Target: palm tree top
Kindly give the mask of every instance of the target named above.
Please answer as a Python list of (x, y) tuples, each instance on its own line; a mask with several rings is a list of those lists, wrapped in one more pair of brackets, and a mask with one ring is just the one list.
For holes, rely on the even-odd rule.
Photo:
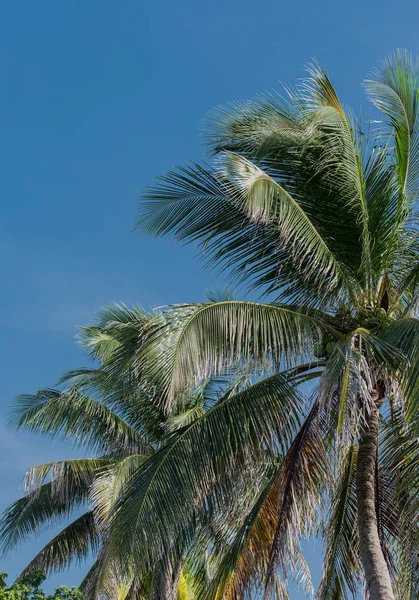
[[(138, 569), (152, 570), (173, 552), (189, 558), (198, 582), (194, 589), (199, 600), (239, 600), (258, 592), (262, 598), (287, 598), (287, 582), (291, 576), (309, 586), (308, 571), (299, 545), (304, 536), (321, 533), (326, 549), (318, 600), (344, 600), (365, 582), (371, 600), (418, 597), (418, 423), (419, 323), (417, 317), (419, 257), (416, 205), (419, 193), (418, 64), (401, 49), (385, 60), (363, 84), (369, 99), (381, 114), (380, 123), (366, 124), (344, 108), (325, 71), (317, 63), (308, 67), (308, 77), (284, 96), (268, 95), (217, 110), (208, 123), (209, 164), (192, 164), (172, 170), (142, 195), (138, 226), (143, 231), (197, 244), (206, 260), (259, 292), (264, 301), (225, 299), (169, 306), (155, 313), (115, 306), (82, 333), (82, 343), (102, 365), (96, 372), (75, 371), (68, 376), (75, 387), (61, 404), (54, 390), (22, 398), (15, 417), (19, 425), (44, 433), (78, 435), (106, 454), (126, 448), (137, 455), (151, 445), (147, 458), (124, 469), (125, 477), (109, 503), (103, 478), (95, 477), (88, 486), (96, 508), (95, 516), (112, 555)], [(206, 381), (223, 380), (224, 390), (209, 405), (193, 399)], [(11, 509), (3, 524), (3, 538), (31, 530), (32, 520), (19, 527), (18, 506)], [(202, 570), (204, 554), (210, 550), (207, 569)], [(99, 397), (87, 397), (92, 384)], [(102, 416), (94, 424), (88, 420), (94, 413)]]

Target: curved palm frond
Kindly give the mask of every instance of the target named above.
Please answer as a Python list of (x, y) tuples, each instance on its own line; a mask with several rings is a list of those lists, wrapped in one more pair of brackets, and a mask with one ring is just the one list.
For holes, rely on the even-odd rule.
[(169, 307), (164, 325), (159, 323), (148, 332), (148, 339), (138, 357), (139, 369), (161, 385), (160, 401), (165, 411), (169, 410), (175, 397), (211, 376), (231, 374), (235, 366), (248, 364), (259, 365), (269, 362), (279, 365), (281, 361), (288, 363), (291, 357), (301, 359), (309, 354), (322, 329), (334, 329), (319, 319), (289, 307), (276, 304), (260, 304), (251, 302), (228, 301), (215, 303), (207, 303)]
[(20, 575), (18, 580), (35, 570), (41, 570), (48, 574), (59, 571), (75, 562), (79, 562), (86, 559), (91, 553), (98, 551), (100, 542), (97, 533), (93, 513), (89, 511), (85, 513), (62, 530), (37, 554), (25, 568)]
[[(232, 277), (239, 281), (244, 281), (251, 287), (261, 288), (292, 297), (301, 304), (318, 303), (319, 279), (307, 277), (303, 281), (300, 276), (297, 262), (292, 260), (292, 245), (279, 242), (278, 224), (256, 222), (250, 217), (243, 201), (239, 201), (240, 190), (218, 170), (193, 165), (169, 173), (160, 179), (160, 183), (146, 193), (140, 207), (139, 227), (147, 232), (162, 235), (172, 234), (181, 241), (190, 242), (198, 241), (208, 263), (217, 264), (230, 271)], [(337, 259), (329, 252), (335, 270), (341, 272)], [(301, 210), (299, 222), (308, 221)]]
[(82, 346), (94, 360), (98, 360), (103, 364), (114, 361), (116, 352), (123, 351), (125, 361), (128, 362), (136, 348), (141, 332), (148, 323), (151, 315), (138, 306), (129, 307), (123, 304), (113, 304), (102, 309), (97, 318), (95, 323), (89, 326), (80, 328), (79, 340)]
[(104, 367), (97, 369), (81, 368), (69, 371), (60, 378), (59, 383), (68, 385), (72, 388), (81, 390), (93, 399), (108, 407), (132, 427), (149, 444), (149, 451), (153, 450), (150, 445), (161, 439), (163, 431), (162, 424), (165, 418), (162, 410), (158, 407), (153, 395), (149, 394), (132, 371), (132, 365), (121, 373), (110, 363)]
[(89, 447), (107, 453), (116, 452), (120, 450), (130, 448), (134, 451), (146, 453), (150, 451), (150, 446), (143, 438), (138, 431), (102, 403), (91, 398), (76, 388), (61, 391), (48, 389), (38, 391), (35, 395), (27, 394), (19, 396), (13, 409), (10, 420), (11, 425), (33, 432), (46, 434), (52, 437), (59, 435), (72, 440), (76, 445)]
[(255, 164), (237, 154), (223, 152), (221, 160), (222, 170), (228, 181), (233, 183), (232, 196), (243, 205), (244, 209), (252, 220), (271, 223), (277, 227), (279, 243), (286, 248), (291, 260), (295, 260), (301, 279), (308, 279), (316, 284), (319, 295), (326, 288), (329, 302), (335, 288), (339, 287), (341, 296), (347, 291), (354, 298), (356, 294), (357, 284), (355, 279), (329, 248), (327, 243), (296, 199), (277, 181)]
[(398, 225), (405, 219), (412, 202), (417, 199), (417, 186), (419, 175), (419, 139), (418, 130), (419, 122), (418, 118), (419, 100), (418, 77), (418, 65), (413, 60), (410, 54), (403, 50), (398, 50), (383, 60), (380, 66), (372, 75), (373, 79), (369, 79), (364, 84), (368, 95), (375, 106), (381, 110), (388, 118), (394, 134), (395, 150), (395, 164), (398, 176), (399, 188)]
[(322, 430), (318, 419), (319, 413), (319, 406), (316, 402), (292, 443), (284, 458), (283, 464), (278, 474), (278, 493), (276, 501), (276, 514), (274, 535), (271, 544), (267, 563), (265, 587), (265, 598), (271, 597), (274, 591), (276, 570), (280, 569), (285, 580), (289, 569), (289, 563), (290, 557), (299, 556), (299, 550), (298, 543), (304, 533), (310, 532), (312, 528), (312, 517), (320, 507), (324, 487), (330, 476), (329, 467), (321, 434)]
[(82, 486), (80, 480), (76, 486), (71, 477), (71, 473), (67, 473), (68, 489), (74, 489), (65, 499), (62, 494), (57, 498), (55, 497), (52, 483), (47, 483), (11, 504), (4, 512), (0, 525), (0, 543), (4, 549), (11, 549), (38, 531), (44, 526), (68, 516), (77, 508), (88, 500), (88, 486)]
[(119, 497), (121, 491), (133, 475), (147, 459), (149, 457), (142, 455), (132, 454), (115, 463), (112, 467), (103, 472), (96, 477), (91, 487), (90, 493), (90, 497), (98, 524), (102, 524), (103, 528), (110, 513), (113, 509)]
[(101, 457), (97, 458), (61, 460), (34, 466), (27, 470), (25, 478), (25, 490), (30, 493), (36, 491), (44, 484), (47, 477), (50, 479), (51, 489), (53, 495), (55, 499), (64, 499), (71, 498), (78, 488), (86, 489), (101, 471), (108, 468), (115, 462), (116, 458), (108, 457)]

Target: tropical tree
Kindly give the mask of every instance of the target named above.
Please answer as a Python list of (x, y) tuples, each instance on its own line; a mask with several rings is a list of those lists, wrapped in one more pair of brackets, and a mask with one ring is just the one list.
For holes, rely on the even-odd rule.
[(70, 589), (64, 586), (57, 588), (53, 595), (46, 595), (42, 590), (41, 586), (46, 577), (42, 571), (35, 570), (24, 577), (21, 582), (13, 584), (11, 587), (7, 587), (6, 581), (7, 577), (7, 573), (0, 573), (0, 600), (83, 600), (83, 596), (77, 588), (73, 587)]
[[(151, 386), (160, 375), (158, 406), (166, 416), (177, 410), (178, 399), (209, 377), (232, 375), (236, 368), (252, 371), (268, 364), (272, 374), (237, 393), (227, 395), (133, 472), (109, 517), (111, 543), (121, 555), (135, 555), (146, 546), (150, 565), (164, 552), (173, 536), (186, 536), (190, 522), (202, 508), (211, 516), (220, 543), (213, 542), (214, 567), (212, 581), (201, 594), (206, 598), (242, 598), (261, 584), (266, 596), (285, 597), (287, 572), (303, 572), (298, 540), (318, 522), (326, 541), (324, 575), (317, 597), (339, 599), (356, 590), (363, 579), (371, 600), (418, 597), (418, 364), (419, 322), (417, 318), (419, 255), (416, 203), (419, 191), (418, 66), (407, 52), (397, 50), (363, 83), (368, 97), (383, 117), (366, 125), (344, 109), (326, 73), (316, 64), (308, 67), (309, 77), (282, 98), (272, 94), (217, 110), (208, 122), (208, 143), (215, 158), (212, 166), (193, 164), (169, 172), (144, 194), (140, 207), (139, 227), (144, 231), (198, 244), (208, 262), (221, 265), (236, 280), (259, 292), (267, 302), (226, 300), (166, 308), (165, 321), (150, 322), (136, 356), (136, 368), (146, 374)], [(238, 497), (234, 473), (251, 468), (264, 482), (235, 538), (222, 530), (226, 498)], [(303, 406), (296, 404), (295, 387), (298, 377), (311, 380), (311, 394)], [(328, 515), (323, 524), (314, 517)]]

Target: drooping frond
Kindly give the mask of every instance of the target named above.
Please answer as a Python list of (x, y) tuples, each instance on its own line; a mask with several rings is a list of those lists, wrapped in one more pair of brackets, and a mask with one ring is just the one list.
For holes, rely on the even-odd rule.
[(139, 379), (133, 371), (132, 365), (121, 373), (115, 372), (114, 365), (111, 363), (105, 367), (100, 369), (81, 368), (67, 372), (58, 383), (77, 389), (115, 412), (149, 444), (151, 452), (151, 444), (159, 441), (163, 433), (162, 426), (164, 415), (157, 405), (156, 399), (143, 388)]
[[(269, 179), (260, 180), (253, 188), (253, 198), (257, 190), (259, 202), (272, 204), (272, 200), (281, 201), (283, 220), (282, 226), (273, 220), (266, 222), (252, 218), (248, 203), (244, 201), (242, 191), (233, 178), (223, 168), (215, 169), (194, 166), (169, 173), (160, 179), (160, 183), (146, 193), (140, 207), (139, 227), (149, 233), (160, 235), (172, 234), (181, 241), (190, 242), (198, 241), (208, 262), (219, 264), (228, 269), (233, 277), (250, 285), (280, 294), (300, 304), (319, 304), (319, 293), (320, 279), (312, 270), (306, 269), (304, 278), (300, 272), (301, 260), (295, 260), (296, 248), (301, 259), (304, 245), (308, 240), (316, 253), (309, 256), (311, 264), (320, 263), (323, 272), (327, 266), (329, 277), (337, 277), (345, 288), (353, 287), (347, 260), (350, 254), (341, 255), (335, 241), (335, 233), (317, 225), (320, 216), (314, 207), (307, 212), (307, 204), (294, 187), (288, 189), (279, 176), (275, 178), (278, 185), (274, 191), (287, 189), (288, 197), (284, 193), (271, 195), (272, 186), (266, 187)], [(326, 195), (323, 189), (318, 195), (323, 199)], [(268, 197), (263, 201), (265, 190)], [(313, 209), (316, 219), (312, 219)]]
[(222, 398), (203, 416), (172, 436), (167, 443), (140, 467), (124, 487), (110, 520), (111, 535), (121, 552), (137, 556), (139, 551), (150, 564), (165, 551), (170, 541), (186, 528), (190, 519), (211, 490), (211, 502), (220, 507), (233, 482), (232, 473), (254, 464), (256, 469), (265, 455), (266, 450), (274, 445), (287, 443), (298, 422), (299, 398), (295, 390), (280, 373), (249, 387), (241, 392)]
[[(400, 349), (367, 330), (359, 328), (340, 339), (331, 353), (321, 376), (318, 388), (319, 401), (322, 407), (331, 408), (333, 401), (337, 399), (337, 408), (338, 416), (336, 424), (336, 429), (340, 443), (347, 443), (352, 441), (363, 416), (363, 411), (368, 411), (372, 401), (371, 393), (378, 379), (391, 382), (391, 376), (398, 372), (405, 362), (405, 358)], [(359, 398), (363, 398), (363, 403), (359, 404)]]
[(384, 421), (380, 440), (379, 463), (381, 472), (383, 505), (381, 525), (385, 538), (385, 542), (393, 551), (389, 567), (393, 576), (395, 590), (397, 594), (397, 598), (413, 600), (419, 594), (419, 575), (418, 571), (419, 545), (419, 529), (418, 525), (419, 511), (419, 501), (417, 493), (417, 489), (419, 482), (418, 470), (419, 462), (419, 446), (418, 439), (413, 426), (407, 424), (404, 418), (402, 409), (393, 404), (391, 412)]
[(227, 180), (233, 183), (232, 193), (235, 200), (241, 204), (252, 220), (269, 223), (277, 227), (278, 233), (278, 244), (286, 248), (291, 260), (295, 261), (300, 273), (301, 279), (308, 278), (314, 283), (319, 279), (316, 284), (319, 295), (321, 295), (323, 287), (327, 288), (329, 297), (333, 294), (333, 290), (339, 285), (341, 295), (346, 287), (354, 296), (356, 288), (355, 279), (350, 277), (349, 273), (329, 248), (327, 243), (296, 199), (277, 181), (255, 164), (237, 154), (225, 153), (222, 157), (222, 168)]
[(76, 487), (71, 479), (71, 473), (67, 473), (69, 488), (73, 485), (74, 492), (66, 498), (54, 496), (52, 483), (44, 484), (38, 489), (30, 493), (11, 504), (4, 513), (0, 525), (0, 541), (3, 548), (9, 550), (32, 535), (37, 533), (42, 527), (71, 514), (73, 510), (87, 501), (89, 487), (80, 485), (80, 480)]
[[(259, 597), (258, 593), (263, 593), (264, 584), (269, 557), (276, 526), (278, 521), (278, 501), (281, 470), (283, 467), (282, 460), (280, 465), (270, 469), (266, 482), (257, 498), (251, 504), (251, 508), (245, 517), (241, 526), (231, 540), (231, 534), (227, 533), (217, 541), (217, 545), (213, 547), (211, 559), (215, 563), (210, 570), (213, 574), (210, 581), (203, 581), (200, 586), (196, 587), (197, 600), (241, 600)], [(287, 568), (289, 572), (284, 577), (284, 573), (275, 573), (275, 588), (281, 592), (279, 598), (287, 598), (287, 576), (290, 575), (303, 589), (311, 591), (311, 579), (309, 571), (296, 542), (292, 552), (287, 555)]]
[(416, 427), (418, 426), (419, 392), (419, 320), (412, 318), (404, 318), (393, 322), (385, 331), (383, 335), (383, 340), (387, 343), (398, 349), (405, 358), (402, 372), (401, 385), (403, 400), (405, 405), (406, 417), (408, 423), (416, 423)]
[(221, 539), (221, 559), (210, 582), (204, 581), (198, 592), (198, 600), (234, 600), (243, 599), (252, 594), (256, 585), (261, 589), (266, 570), (268, 553), (274, 534), (274, 509), (278, 495), (277, 484), (278, 473), (276, 469), (269, 478), (233, 540)]
[(292, 358), (301, 359), (311, 350), (314, 337), (318, 338), (318, 331), (323, 327), (327, 329), (327, 324), (316, 318), (300, 312), (289, 307), (275, 304), (261, 304), (250, 302), (229, 301), (231, 302), (207, 303), (169, 307), (165, 325), (158, 323), (148, 334), (148, 340), (138, 358), (138, 364), (141, 371), (148, 374), (152, 381), (158, 379), (161, 386), (161, 403), (167, 411), (176, 397), (187, 389), (199, 384), (210, 376), (231, 373), (234, 366), (251, 363), (260, 365), (269, 360), (278, 365), (281, 360), (287, 362)]
[(117, 501), (122, 490), (132, 476), (147, 459), (148, 457), (143, 455), (133, 454), (123, 458), (117, 462), (110, 468), (97, 475), (91, 487), (90, 494), (91, 501), (97, 522), (105, 530), (106, 521), (110, 513), (113, 509)]
[(89, 397), (76, 388), (62, 391), (54, 390), (40, 390), (35, 395), (28, 394), (19, 396), (12, 410), (10, 422), (15, 427), (25, 429), (32, 432), (41, 433), (54, 437), (60, 435), (80, 446), (87, 446), (106, 453), (116, 452), (129, 447), (134, 451), (145, 453), (150, 452), (150, 447), (136, 430), (120, 417), (102, 403)]
[(110, 563), (109, 549), (106, 543), (103, 545), (99, 551), (95, 561), (83, 579), (79, 587), (83, 595), (86, 600), (97, 600), (100, 596), (102, 589), (103, 580), (105, 579)]
[(69, 566), (75, 562), (79, 562), (86, 559), (91, 552), (96, 552), (100, 543), (100, 539), (96, 529), (92, 512), (87, 512), (73, 522), (58, 533), (31, 561), (22, 572), (19, 579), (35, 570), (41, 570), (48, 574), (59, 571)]

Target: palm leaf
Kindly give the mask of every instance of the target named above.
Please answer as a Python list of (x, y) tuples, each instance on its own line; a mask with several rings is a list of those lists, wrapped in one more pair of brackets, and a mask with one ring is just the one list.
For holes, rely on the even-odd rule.
[(59, 532), (31, 561), (22, 572), (18, 580), (35, 570), (41, 570), (48, 574), (59, 571), (73, 563), (74, 561), (79, 562), (86, 559), (91, 552), (96, 552), (100, 543), (98, 533), (95, 526), (93, 514), (91, 511), (85, 513)]
[(110, 453), (130, 447), (132, 451), (149, 452), (150, 447), (136, 430), (115, 413), (100, 402), (89, 397), (76, 388), (62, 391), (54, 390), (40, 390), (35, 395), (28, 394), (22, 395), (17, 398), (11, 414), (10, 424), (18, 428), (23, 428), (31, 432), (47, 434), (53, 438), (58, 435), (71, 440), (77, 445), (89, 447), (106, 453)]
[(319, 406), (316, 402), (289, 449), (286, 455), (278, 477), (278, 492), (276, 510), (275, 530), (271, 545), (267, 564), (265, 590), (265, 598), (271, 597), (274, 590), (275, 570), (280, 568), (285, 579), (288, 571), (290, 557), (299, 552), (298, 543), (304, 532), (310, 532), (313, 516), (320, 505), (323, 486), (327, 484), (329, 476), (329, 469), (318, 420)]
[(399, 202), (398, 221), (402, 221), (406, 216), (406, 209), (417, 197), (416, 187), (419, 173), (418, 108), (419, 104), (418, 79), (418, 67), (407, 51), (397, 50), (394, 54), (384, 59), (380, 67), (373, 74), (374, 79), (367, 80), (364, 85), (371, 100), (388, 118), (394, 133), (396, 163), (399, 185)]
[(335, 287), (340, 286), (340, 293), (343, 293), (342, 285), (354, 295), (356, 288), (356, 283), (333, 253), (300, 204), (288, 193), (284, 187), (256, 165), (241, 156), (231, 153), (224, 153), (222, 160), (222, 168), (227, 179), (235, 185), (232, 192), (243, 205), (252, 220), (274, 223), (278, 229), (279, 244), (287, 248), (291, 259), (295, 260), (302, 278), (314, 279), (318, 278), (324, 280), (318, 283), (319, 294), (324, 284), (330, 297)]
[(301, 358), (308, 355), (320, 329), (330, 327), (319, 319), (285, 306), (274, 304), (259, 304), (250, 302), (228, 301), (230, 302), (208, 303), (173, 307), (168, 311), (165, 324), (158, 323), (148, 334), (148, 340), (138, 358), (138, 368), (149, 376), (152, 381), (158, 381), (161, 386), (161, 401), (165, 411), (169, 410), (173, 400), (190, 387), (197, 385), (211, 376), (231, 374), (235, 365), (242, 365), (250, 362), (261, 365), (271, 360), (278, 365), (283, 359), (286, 363), (293, 357)]
[(61, 497), (55, 498), (52, 483), (47, 483), (11, 504), (4, 512), (0, 525), (0, 541), (4, 549), (9, 550), (39, 531), (45, 525), (68, 516), (78, 507), (86, 502), (88, 495), (88, 486), (80, 486), (80, 480), (76, 486), (71, 479), (71, 473), (67, 475), (69, 489), (73, 487), (73, 493), (65, 498)]

